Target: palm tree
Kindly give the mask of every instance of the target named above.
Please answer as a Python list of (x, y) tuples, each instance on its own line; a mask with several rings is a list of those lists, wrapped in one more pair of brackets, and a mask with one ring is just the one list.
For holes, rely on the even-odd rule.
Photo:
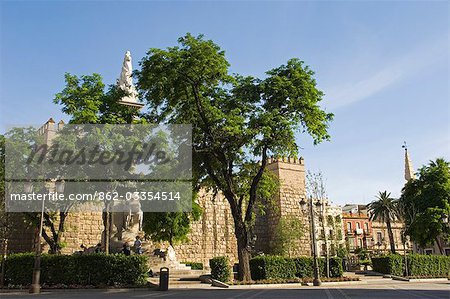
[(380, 191), (378, 195), (376, 200), (367, 205), (370, 216), (370, 221), (375, 220), (380, 221), (386, 223), (390, 244), (391, 252), (395, 254), (395, 243), (391, 223), (396, 220), (397, 212), (396, 204), (396, 200), (390, 197), (390, 193), (386, 191), (382, 192)]

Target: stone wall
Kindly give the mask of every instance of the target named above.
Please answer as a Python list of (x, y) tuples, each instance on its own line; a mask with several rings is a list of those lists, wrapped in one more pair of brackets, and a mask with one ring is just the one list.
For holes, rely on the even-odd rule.
[(198, 197), (198, 203), (203, 208), (203, 212), (201, 218), (192, 224), (192, 230), (188, 237), (189, 241), (180, 245), (175, 246), (175, 250), (179, 261), (192, 261), (201, 262), (208, 266), (210, 258), (217, 256), (224, 255), (228, 256), (233, 263), (237, 261), (237, 244), (234, 232), (234, 225), (228, 202), (221, 193), (214, 194), (205, 190), (201, 192)]
[[(305, 230), (304, 237), (299, 241), (294, 254), (299, 255), (310, 255), (309, 213), (302, 213), (299, 202), (301, 198), (305, 198), (305, 175), (303, 159), (287, 158), (283, 159), (269, 159), (267, 168), (275, 174), (280, 180), (280, 188), (271, 204), (266, 206), (266, 215), (259, 215), (256, 220), (256, 224), (253, 232), (256, 237), (254, 250), (270, 253), (274, 238), (275, 230), (281, 217), (292, 215), (299, 217), (303, 222)], [(224, 255), (228, 256), (233, 263), (237, 261), (237, 244), (234, 232), (234, 224), (228, 202), (221, 193), (214, 194), (210, 191), (203, 190), (198, 197), (198, 202), (203, 209), (202, 217), (192, 224), (192, 230), (188, 237), (189, 241), (174, 247), (179, 261), (190, 261), (201, 262), (208, 266), (209, 259), (215, 256)], [(64, 232), (61, 240), (64, 244), (63, 253), (70, 254), (81, 249), (79, 245), (83, 244), (88, 247), (94, 246), (101, 241), (103, 228), (101, 212), (71, 212), (67, 218)], [(29, 240), (23, 243), (26, 247), (16, 250), (23, 251), (32, 251), (32, 241)], [(48, 247), (44, 245), (43, 252), (47, 251)], [(149, 241), (148, 246), (153, 246)]]
[(81, 250), (80, 246), (82, 244), (87, 247), (93, 247), (101, 241), (101, 235), (103, 230), (102, 215), (100, 212), (76, 212), (70, 213), (66, 219), (65, 227), (65, 231), (62, 235), (61, 242), (66, 246), (62, 249), (62, 253), (69, 254)]

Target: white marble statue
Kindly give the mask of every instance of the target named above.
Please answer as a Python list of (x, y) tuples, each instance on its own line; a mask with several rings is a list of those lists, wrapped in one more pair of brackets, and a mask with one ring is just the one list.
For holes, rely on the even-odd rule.
[(120, 76), (117, 82), (118, 87), (127, 93), (127, 95), (121, 99), (122, 102), (135, 103), (137, 104), (137, 92), (133, 84), (132, 75), (132, 60), (130, 51), (127, 51), (125, 55), (122, 67)]
[[(136, 230), (137, 232), (142, 231), (143, 213), (141, 206), (140, 200), (136, 199), (132, 199), (134, 200), (127, 201), (126, 204), (126, 209), (128, 212), (126, 216), (126, 225), (125, 229), (131, 228), (132, 230)], [(136, 228), (136, 224), (137, 226), (137, 231)]]
[(169, 262), (175, 262), (177, 261), (176, 254), (174, 249), (170, 244), (169, 247), (167, 249), (166, 257)]

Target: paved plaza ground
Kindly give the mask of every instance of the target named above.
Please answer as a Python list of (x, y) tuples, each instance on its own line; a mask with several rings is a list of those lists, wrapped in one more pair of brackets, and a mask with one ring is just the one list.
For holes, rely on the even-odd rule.
[(275, 286), (269, 288), (253, 289), (219, 289), (210, 287), (199, 289), (174, 289), (164, 292), (149, 290), (132, 289), (128, 290), (89, 290), (45, 291), (39, 295), (32, 295), (22, 292), (0, 294), (0, 298), (4, 299), (15, 298), (50, 298), (54, 299), (103, 298), (181, 298), (185, 299), (192, 298), (198, 299), (205, 298), (211, 298), (218, 299), (222, 298), (237, 299), (282, 298), (312, 298), (342, 299), (357, 298), (397, 298), (412, 299), (416, 298), (433, 299), (450, 299), (450, 282), (421, 282), (413, 283), (394, 281), (387, 279), (375, 279), (377, 280), (366, 281), (356, 284), (347, 284), (317, 287), (308, 286), (294, 287), (287, 289), (280, 289)]

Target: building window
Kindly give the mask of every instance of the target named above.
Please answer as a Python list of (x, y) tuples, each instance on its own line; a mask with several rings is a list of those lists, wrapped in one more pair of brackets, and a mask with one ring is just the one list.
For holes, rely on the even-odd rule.
[(352, 231), (352, 226), (351, 222), (348, 222), (347, 225), (347, 231), (350, 232)]
[(357, 224), (357, 229), (360, 229), (361, 227), (360, 223), (359, 222), (355, 223)]
[(377, 243), (380, 243), (381, 245), (382, 241), (382, 233), (381, 232), (377, 232)]
[(355, 249), (355, 239), (353, 238), (348, 238), (348, 243), (351, 250)]
[(446, 256), (450, 256), (450, 248), (445, 248), (444, 251)]
[(367, 223), (365, 223), (365, 228), (366, 232), (369, 232), (369, 224)]
[(433, 253), (433, 249), (426, 249), (425, 252), (426, 255), (432, 255)]
[(363, 248), (363, 240), (362, 239), (358, 239), (359, 248)]

